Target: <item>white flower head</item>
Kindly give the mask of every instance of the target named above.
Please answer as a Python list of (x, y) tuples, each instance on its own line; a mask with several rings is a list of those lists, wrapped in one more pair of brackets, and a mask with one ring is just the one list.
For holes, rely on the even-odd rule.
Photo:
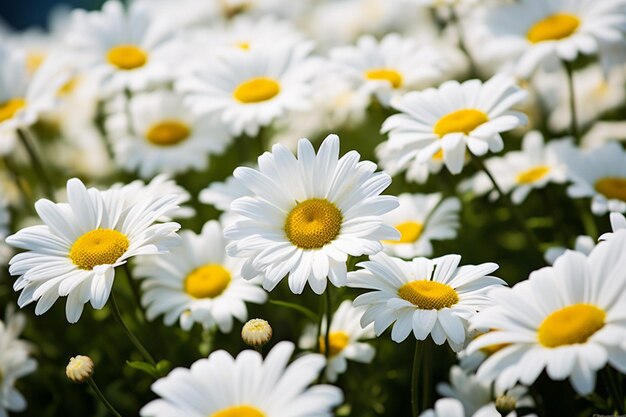
[(378, 253), (382, 248), (381, 240), (398, 238), (399, 233), (379, 217), (398, 206), (397, 197), (378, 195), (391, 184), (391, 178), (386, 173), (376, 172), (376, 165), (369, 161), (359, 161), (360, 155), (353, 150), (339, 159), (339, 137), (330, 134), (322, 143), (316, 156), (312, 143), (306, 139), (298, 141), (298, 159), (283, 145), (278, 144), (258, 158), (259, 170), (239, 166), (233, 176), (251, 191), (252, 196), (240, 197), (231, 204), (231, 211), (244, 217), (225, 230), (225, 236), (232, 241), (228, 246), (229, 255), (247, 258), (243, 273), (244, 279), (262, 275), (265, 289), (271, 290), (288, 274), (289, 287), (294, 294), (301, 294), (307, 281), (316, 294), (324, 293), (328, 280), (337, 287), (346, 285), (347, 257)]
[(460, 83), (454, 80), (445, 82), (437, 89), (431, 88), (418, 92), (410, 92), (395, 100), (390, 104), (401, 113), (389, 117), (383, 124), (381, 131), (389, 134), (389, 149), (403, 149), (401, 156), (404, 163), (408, 165), (413, 157), (423, 164), (438, 154), (452, 174), (460, 174), (465, 161), (467, 148), (474, 156), (481, 156), (489, 152), (499, 152), (505, 147), (500, 133), (508, 131), (525, 124), (528, 119), (522, 113), (511, 111), (511, 107), (525, 99), (527, 93), (516, 86), (512, 78), (499, 74), (484, 83), (476, 79)]
[(101, 309), (108, 300), (115, 277), (115, 268), (122, 265), (135, 256), (166, 252), (169, 248), (179, 243), (179, 236), (175, 233), (181, 225), (170, 222), (155, 225), (155, 221), (175, 207), (178, 196), (151, 197), (129, 207), (119, 190), (100, 191), (94, 188), (86, 189), (81, 181), (75, 178), (68, 181), (67, 188), (68, 203), (55, 203), (46, 199), (38, 200), (34, 207), (44, 224), (24, 228), (6, 239), (8, 244), (28, 251), (16, 255), (11, 259), (9, 271), (12, 275), (19, 275), (13, 286), (15, 291), (22, 291), (18, 300), (19, 307), (38, 301), (34, 312), (38, 315), (45, 313), (61, 296), (67, 296), (66, 315), (69, 322), (74, 324), (80, 318), (85, 303), (90, 302), (95, 309)]
[(267, 299), (267, 293), (259, 286), (259, 282), (242, 280), (241, 275), (242, 260), (228, 257), (225, 252), (222, 225), (216, 221), (208, 221), (199, 235), (190, 231), (182, 231), (180, 235), (182, 239), (181, 245), (173, 249), (167, 254), (148, 256), (138, 259), (135, 271), (138, 278), (144, 278), (142, 285), (143, 292), (142, 303), (146, 308), (147, 319), (152, 320), (159, 315), (163, 315), (165, 324), (170, 325), (178, 321), (183, 329), (189, 330), (195, 322), (207, 329), (217, 325), (222, 332), (229, 333), (233, 327), (233, 317), (244, 323), (247, 319), (247, 310), (245, 302), (262, 303)]
[(458, 255), (448, 255), (432, 260), (424, 258), (416, 258), (411, 261), (406, 261), (380, 253), (369, 257), (370, 261), (357, 264), (364, 269), (348, 273), (348, 286), (373, 290), (357, 297), (354, 302), (354, 306), (368, 306), (360, 324), (366, 326), (373, 322), (378, 337), (395, 321), (391, 334), (392, 340), (399, 343), (406, 339), (412, 330), (416, 339), (424, 340), (430, 335), (436, 344), (440, 345), (447, 341), (454, 351), (459, 351), (465, 344), (468, 334), (467, 328), (469, 319), (479, 310), (492, 304), (486, 294), (487, 289), (504, 284), (501, 279), (487, 275), (499, 267), (493, 263), (487, 263), (476, 266), (458, 266), (462, 257)]

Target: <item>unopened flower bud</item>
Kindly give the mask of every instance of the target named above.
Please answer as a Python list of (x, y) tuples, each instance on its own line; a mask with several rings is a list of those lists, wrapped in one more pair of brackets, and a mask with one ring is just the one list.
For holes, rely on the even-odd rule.
[(248, 345), (255, 348), (258, 348), (263, 346), (269, 342), (272, 336), (272, 329), (269, 323), (265, 320), (259, 318), (250, 320), (243, 326), (241, 334), (243, 341)]
[(502, 417), (506, 416), (510, 413), (515, 410), (516, 406), (516, 399), (508, 395), (501, 395), (496, 398), (495, 403), (496, 409)]
[(79, 383), (83, 383), (87, 381), (93, 374), (94, 370), (94, 363), (90, 357), (81, 355), (76, 356), (71, 358), (66, 368), (66, 374), (69, 379), (74, 382)]

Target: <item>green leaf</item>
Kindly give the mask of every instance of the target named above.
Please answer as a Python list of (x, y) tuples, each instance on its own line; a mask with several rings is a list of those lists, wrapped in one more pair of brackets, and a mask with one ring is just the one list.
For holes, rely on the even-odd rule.
[[(157, 364), (157, 368), (146, 362), (140, 361), (126, 361), (127, 365), (134, 369), (136, 369), (146, 373), (150, 375), (155, 379), (161, 377), (160, 373), (158, 369), (159, 364)], [(163, 360), (159, 363), (164, 362)]]

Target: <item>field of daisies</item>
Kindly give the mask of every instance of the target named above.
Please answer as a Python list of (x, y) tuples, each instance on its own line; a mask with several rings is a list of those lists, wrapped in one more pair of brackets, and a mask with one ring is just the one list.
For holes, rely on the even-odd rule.
[(108, 0), (95, 10), (54, 8), (47, 29), (18, 31), (0, 26), (0, 379), (0, 416), (69, 417), (139, 416), (144, 417), (584, 417), (626, 414), (626, 27), (626, 0)]

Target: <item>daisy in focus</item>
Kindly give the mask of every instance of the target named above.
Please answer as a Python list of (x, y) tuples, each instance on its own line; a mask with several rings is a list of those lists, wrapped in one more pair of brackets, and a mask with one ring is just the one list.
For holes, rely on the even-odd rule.
[(348, 273), (348, 286), (372, 290), (357, 297), (354, 302), (354, 306), (367, 306), (361, 322), (362, 326), (366, 326), (373, 322), (376, 335), (379, 336), (394, 322), (391, 334), (392, 340), (399, 343), (405, 340), (412, 331), (417, 340), (424, 340), (430, 335), (437, 345), (442, 345), (446, 340), (455, 353), (462, 349), (468, 337), (468, 321), (478, 311), (492, 304), (485, 293), (494, 287), (506, 284), (501, 279), (488, 275), (499, 267), (493, 263), (486, 263), (475, 266), (458, 266), (462, 257), (458, 255), (448, 255), (432, 260), (421, 258), (406, 261), (380, 253), (369, 257), (369, 261), (356, 264), (363, 269)]
[[(160, 398), (152, 401), (143, 407), (140, 412), (141, 417), (167, 417), (175, 415), (184, 415), (188, 417), (307, 417), (311, 416), (329, 417), (333, 415), (332, 409), (341, 403), (343, 396), (339, 388), (328, 385), (318, 385), (310, 386), (317, 378), (325, 363), (323, 356), (318, 354), (307, 354), (287, 364), (296, 347), (290, 342), (280, 342), (263, 358), (260, 353), (250, 350), (244, 350), (235, 358), (222, 349), (211, 353), (207, 359), (201, 359), (192, 364), (190, 369), (176, 368), (167, 376), (158, 380), (152, 385), (152, 389)], [(187, 386), (191, 389), (180, 389)]]
[(583, 395), (593, 392), (596, 381), (596, 373), (608, 363), (622, 372), (626, 371), (626, 356), (620, 345), (626, 336), (623, 314), (625, 302), (623, 295), (626, 288), (626, 277), (623, 272), (626, 268), (626, 231), (618, 231), (612, 239), (598, 245), (588, 256), (570, 250), (556, 260), (553, 267), (547, 267), (533, 272), (528, 279), (510, 288), (493, 289), (489, 294), (494, 306), (479, 313), (471, 322), (473, 328), (496, 329), (472, 341), (467, 348), (469, 353), (486, 346), (500, 344), (509, 344), (485, 360), (478, 370), (477, 375), (479, 379), (489, 382), (495, 380), (496, 389), (507, 389), (519, 382), (525, 385), (532, 385), (544, 369), (552, 380), (563, 380), (568, 378), (577, 393)]
[(245, 302), (262, 303), (267, 300), (267, 293), (259, 286), (259, 282), (242, 280), (241, 275), (242, 260), (228, 257), (225, 253), (225, 243), (222, 236), (223, 232), (222, 225), (216, 221), (209, 221), (204, 226), (201, 233), (197, 235), (190, 231), (182, 231), (180, 235), (182, 239), (181, 245), (166, 254), (142, 257), (137, 260), (135, 271), (138, 278), (144, 278), (142, 285), (142, 303), (146, 309), (146, 317), (151, 320), (160, 315), (164, 315), (164, 323), (169, 326), (178, 321), (183, 330), (189, 330), (195, 322), (207, 329), (217, 324), (221, 332), (228, 333), (233, 329), (233, 317), (242, 322), (247, 321), (247, 311)]
[(571, 198), (591, 198), (591, 211), (598, 216), (611, 212), (626, 213), (626, 152), (619, 143), (610, 142), (602, 146), (591, 150), (583, 150), (575, 149), (571, 152), (566, 153), (563, 158), (568, 170), (568, 175), (573, 184), (568, 187), (567, 192)]
[(244, 133), (249, 136), (256, 136), (260, 129), (285, 116), (288, 111), (307, 109), (310, 105), (310, 97), (312, 93), (312, 80), (318, 72), (320, 61), (309, 56), (313, 46), (309, 43), (305, 42), (292, 46), (278, 46), (270, 49), (236, 50), (218, 59), (200, 61), (190, 64), (190, 69), (185, 75), (181, 76), (176, 84), (177, 89), (185, 95), (193, 111), (199, 115), (214, 114), (229, 127), (230, 132), (236, 136)]
[(124, 110), (108, 118), (106, 124), (107, 132), (112, 139), (114, 152), (117, 163), (128, 171), (137, 171), (140, 177), (148, 178), (158, 173), (167, 173), (171, 174), (182, 173), (193, 169), (200, 171), (207, 168), (209, 155), (221, 155), (232, 140), (226, 128), (214, 117), (197, 117), (183, 103), (181, 96), (171, 91), (161, 90), (136, 95), (131, 99), (128, 112)]
[(18, 338), (23, 330), (26, 323), (25, 318), (22, 314), (14, 314), (11, 309), (7, 307), (4, 321), (0, 321), (0, 417), (8, 417), (8, 412), (20, 412), (25, 410), (27, 405), (26, 400), (22, 394), (14, 387), (17, 380), (35, 371), (37, 367), (37, 362), (30, 355), (32, 349), (31, 345)]
[[(377, 350), (369, 344), (360, 340), (375, 338), (375, 333), (372, 325), (361, 327), (361, 318), (366, 309), (362, 308), (355, 308), (350, 300), (344, 300), (332, 317), (329, 335), (329, 360), (325, 369), (326, 377), (330, 382), (335, 382), (340, 374), (347, 371), (348, 360), (364, 363), (371, 363)], [(323, 317), (321, 326), (322, 332), (318, 337), (318, 326), (309, 326), (299, 341), (299, 346), (304, 349), (315, 349), (319, 344), (324, 355), (326, 351), (325, 343), (326, 337), (326, 317)]]
[(413, 258), (417, 256), (429, 256), (433, 254), (432, 240), (439, 240), (452, 239), (456, 238), (459, 225), (459, 213), (462, 205), (457, 197), (450, 197), (443, 200), (440, 193), (428, 194), (411, 194), (405, 193), (398, 195), (400, 206), (384, 216), (384, 221), (393, 225), (400, 233), (400, 239), (396, 241), (389, 240), (383, 242), (385, 253), (403, 258)]
[(171, 76), (171, 64), (168, 60), (173, 61), (173, 53), (168, 45), (169, 35), (157, 28), (145, 2), (133, 2), (127, 9), (119, 0), (108, 0), (102, 7), (101, 11), (88, 12), (81, 10), (73, 11), (72, 23), (66, 38), (67, 53), (82, 64), (82, 69), (98, 79), (107, 93), (118, 92), (127, 89), (133, 91), (143, 89), (155, 83), (169, 80)]
[(25, 228), (5, 239), (10, 246), (27, 250), (11, 258), (9, 272), (13, 275), (20, 275), (13, 285), (14, 291), (22, 291), (17, 302), (21, 308), (36, 301), (35, 314), (40, 315), (46, 312), (59, 298), (67, 296), (66, 313), (68, 322), (74, 323), (79, 320), (85, 303), (90, 302), (94, 309), (102, 309), (109, 298), (115, 275), (115, 268), (124, 264), (132, 257), (165, 252), (178, 243), (180, 239), (176, 233), (180, 225), (172, 222), (155, 224), (155, 220), (174, 209), (178, 197), (174, 195), (156, 198), (149, 198), (131, 207), (125, 207), (125, 201), (118, 190), (100, 191), (93, 188), (87, 190), (79, 179), (70, 179), (67, 184), (68, 203), (54, 203), (46, 199), (38, 200), (34, 207), (44, 224)]
[(573, 61), (580, 55), (592, 55), (598, 53), (602, 56), (604, 50), (612, 45), (624, 42), (626, 12), (622, 1), (608, 0), (522, 0), (515, 2), (501, 2), (501, 4), (483, 8), (479, 12), (473, 28), (481, 32), (476, 39), (476, 48), (485, 58), (508, 62), (515, 72), (522, 77), (529, 77), (540, 64), (547, 64), (552, 67), (558, 66), (558, 60)]
[(399, 165), (408, 165), (414, 158), (423, 164), (439, 153), (449, 171), (454, 174), (459, 174), (463, 168), (467, 148), (474, 156), (484, 156), (488, 151), (497, 152), (503, 150), (504, 144), (500, 133), (508, 131), (525, 124), (527, 120), (526, 115), (509, 109), (525, 99), (527, 93), (515, 85), (512, 78), (502, 75), (497, 75), (484, 83), (476, 79), (463, 82), (447, 81), (437, 89), (430, 88), (419, 92), (410, 92), (390, 103), (401, 113), (390, 116), (383, 124), (381, 132), (390, 134), (388, 148), (402, 150), (402, 161)]
[(247, 258), (242, 273), (246, 280), (262, 274), (264, 288), (270, 292), (288, 273), (289, 289), (296, 294), (301, 294), (307, 282), (316, 294), (324, 293), (328, 280), (339, 288), (347, 283), (347, 256), (371, 255), (382, 250), (381, 240), (398, 239), (399, 233), (392, 227), (384, 223), (381, 216), (399, 206), (396, 197), (378, 195), (390, 185), (391, 179), (387, 174), (375, 171), (377, 166), (369, 161), (359, 161), (360, 155), (352, 150), (339, 159), (339, 137), (330, 134), (322, 143), (316, 156), (312, 143), (305, 138), (298, 142), (298, 159), (283, 145), (278, 144), (258, 158), (259, 170), (239, 166), (233, 176), (253, 194), (239, 198), (231, 204), (231, 211), (244, 217), (225, 229), (225, 237), (231, 240), (227, 248), (230, 255)]

